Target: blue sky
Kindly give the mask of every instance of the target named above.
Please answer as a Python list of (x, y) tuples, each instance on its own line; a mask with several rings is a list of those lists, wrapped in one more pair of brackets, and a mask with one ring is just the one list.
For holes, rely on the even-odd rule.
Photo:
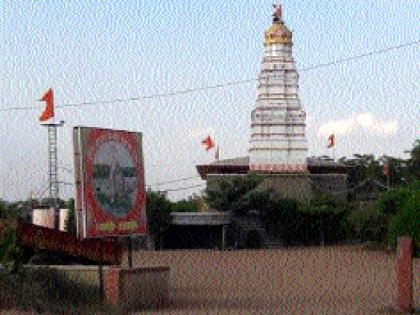
[[(37, 196), (47, 182), (47, 132), (37, 121), (44, 104), (36, 102), (49, 87), (54, 88), (56, 105), (156, 94), (258, 77), (263, 50), (263, 33), (271, 23), (272, 1), (101, 1), (1, 1), (2, 72), (1, 109), (17, 106), (38, 108), (27, 111), (0, 112), (1, 152), (1, 174), (0, 197), (11, 200), (28, 197), (31, 191)], [(419, 44), (338, 65), (300, 73), (300, 96), (308, 117), (307, 134), (310, 155), (333, 154), (326, 149), (326, 135), (332, 128), (337, 130), (336, 156), (360, 153), (387, 154), (404, 157), (404, 150), (409, 149), (419, 135), (420, 61)], [(57, 119), (64, 119), (67, 125), (59, 131), (59, 165), (72, 169), (72, 152), (71, 129), (77, 125), (124, 129), (143, 132), (147, 184), (196, 175), (195, 165), (212, 162), (214, 153), (207, 153), (199, 142), (210, 133), (220, 146), (221, 159), (248, 155), (250, 128), (250, 114), (256, 98), (256, 83), (239, 85), (164, 98), (62, 109), (57, 109)], [(343, 0), (301, 1), (283, 0), (282, 5), (286, 23), (293, 32), (295, 61), (299, 69), (420, 39), (419, 24), (420, 2), (385, 0), (347, 1)], [(202, 183), (199, 179), (159, 187), (171, 189)], [(168, 194), (172, 198), (183, 198), (199, 190), (192, 189)], [(73, 182), (71, 172), (60, 170), (60, 180)], [(73, 195), (72, 186), (61, 186), (63, 198)]]

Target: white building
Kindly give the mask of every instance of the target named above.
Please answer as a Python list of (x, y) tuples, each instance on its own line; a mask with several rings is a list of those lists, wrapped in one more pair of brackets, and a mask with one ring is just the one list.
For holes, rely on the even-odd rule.
[(262, 62), (255, 107), (251, 115), (250, 165), (250, 171), (256, 171), (282, 173), (307, 173), (307, 145), (305, 131), (305, 123), (306, 113), (302, 108), (299, 96), (298, 74), (295, 65), (292, 53), (292, 33), (284, 23), (280, 5), (274, 5), (273, 23), (266, 32), (264, 42), (265, 50)]

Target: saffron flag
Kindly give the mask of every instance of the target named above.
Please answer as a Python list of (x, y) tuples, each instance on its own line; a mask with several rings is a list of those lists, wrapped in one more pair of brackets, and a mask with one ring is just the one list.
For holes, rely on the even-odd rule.
[(209, 136), (201, 142), (203, 143), (202, 144), (206, 146), (206, 151), (208, 151), (214, 147), (214, 143), (210, 136)]
[(335, 146), (335, 136), (336, 135), (332, 134), (328, 137), (328, 144), (327, 148), (331, 148), (331, 147)]
[(389, 174), (389, 162), (388, 160), (384, 163), (383, 168), (383, 172), (385, 176), (388, 176)]
[(218, 160), (219, 160), (219, 147), (218, 145), (215, 153), (215, 159)]
[(46, 106), (39, 119), (41, 122), (45, 121), (53, 117), (54, 117), (54, 101), (53, 90), (50, 88), (43, 96), (40, 100), (40, 101), (44, 101), (46, 102)]

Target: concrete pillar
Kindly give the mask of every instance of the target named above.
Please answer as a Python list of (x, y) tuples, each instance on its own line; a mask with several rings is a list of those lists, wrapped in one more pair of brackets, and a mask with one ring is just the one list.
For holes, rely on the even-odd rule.
[(412, 300), (413, 292), (412, 293), (413, 286), (413, 272), (412, 267), (413, 247), (411, 238), (407, 236), (402, 237), (398, 238), (397, 245), (397, 263), (396, 267), (397, 277), (397, 307), (402, 311), (407, 312), (411, 312), (413, 308), (413, 298)]

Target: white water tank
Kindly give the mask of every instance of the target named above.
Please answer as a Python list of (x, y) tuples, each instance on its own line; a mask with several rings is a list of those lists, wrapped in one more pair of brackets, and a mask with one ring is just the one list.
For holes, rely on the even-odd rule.
[[(36, 225), (50, 228), (54, 229), (54, 209), (52, 208), (39, 208), (37, 209), (33, 209), (32, 222), (32, 224)], [(65, 231), (65, 227), (66, 221), (68, 217), (68, 209), (60, 209), (59, 222), (59, 230), (64, 231)]]

